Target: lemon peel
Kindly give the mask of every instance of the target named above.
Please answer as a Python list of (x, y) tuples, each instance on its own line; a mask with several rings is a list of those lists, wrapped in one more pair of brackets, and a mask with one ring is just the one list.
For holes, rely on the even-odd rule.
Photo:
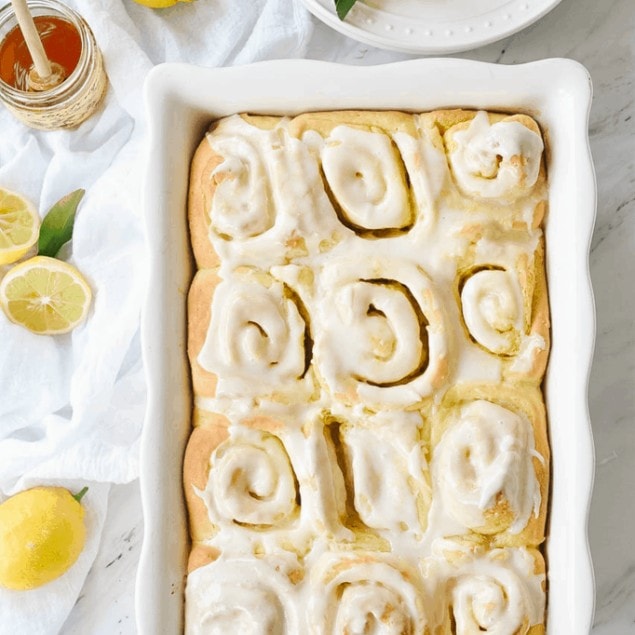
[(0, 585), (13, 590), (27, 590), (39, 587), (63, 575), (76, 561), (84, 547), (86, 534), (83, 505), (66, 489), (59, 487), (36, 487), (19, 493), (0, 504)]

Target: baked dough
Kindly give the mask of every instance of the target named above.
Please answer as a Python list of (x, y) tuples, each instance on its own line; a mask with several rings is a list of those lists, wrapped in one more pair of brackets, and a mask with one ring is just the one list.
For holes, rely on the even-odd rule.
[(350, 111), (307, 113), (291, 118), (242, 114), (215, 121), (192, 160), (188, 208), (192, 247), (197, 266), (188, 297), (188, 344), (194, 407), (183, 473), (192, 544), (186, 592), (186, 633), (354, 634), (378, 627), (382, 633), (429, 635), (485, 633), (544, 634), (547, 572), (539, 548), (545, 537), (550, 474), (547, 420), (541, 386), (549, 355), (550, 333), (542, 225), (546, 213), (547, 185), (543, 136), (529, 115), (450, 110), (421, 113)]

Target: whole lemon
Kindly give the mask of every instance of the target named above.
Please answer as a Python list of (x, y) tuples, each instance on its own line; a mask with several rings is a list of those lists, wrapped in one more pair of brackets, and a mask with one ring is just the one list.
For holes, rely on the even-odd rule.
[(79, 500), (85, 492), (86, 488), (75, 497), (66, 489), (59, 487), (36, 487), (19, 493), (0, 504), (0, 585), (10, 589), (19, 590), (33, 589), (57, 578), (67, 571), (76, 561), (84, 546), (85, 540), (84, 510)]
[(193, 0), (134, 0), (139, 4), (155, 9), (162, 9), (171, 7), (177, 4), (177, 2), (190, 2)]

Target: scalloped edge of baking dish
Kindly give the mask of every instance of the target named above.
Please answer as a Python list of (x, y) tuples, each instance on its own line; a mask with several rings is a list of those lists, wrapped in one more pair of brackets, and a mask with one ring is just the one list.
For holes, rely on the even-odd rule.
[(546, 549), (549, 585), (547, 635), (580, 635), (590, 632), (594, 609), (594, 581), (587, 536), (587, 525), (594, 470), (594, 452), (587, 400), (587, 389), (595, 336), (595, 315), (588, 265), (589, 246), (596, 213), (596, 187), (588, 137), (588, 124), (592, 93), (590, 76), (583, 66), (569, 59), (551, 59), (514, 66), (453, 59), (423, 59), (376, 66), (357, 67), (307, 60), (268, 61), (240, 67), (209, 69), (182, 64), (163, 64), (150, 71), (145, 88), (149, 130), (143, 198), (150, 277), (141, 323), (143, 357), (148, 386), (148, 401), (141, 446), (141, 489), (145, 529), (136, 587), (136, 619), (140, 635), (175, 635), (183, 631), (183, 604), (188, 546), (186, 513), (182, 489), (182, 459), (190, 428), (191, 403), (189, 369), (186, 353), (186, 297), (193, 271), (186, 212), (189, 166), (195, 149), (211, 120), (241, 111), (281, 115), (316, 110), (359, 109), (391, 109), (421, 111), (454, 107), (531, 113), (542, 127), (548, 147), (549, 211), (545, 226), (553, 343), (544, 384), (552, 455), (552, 485)]

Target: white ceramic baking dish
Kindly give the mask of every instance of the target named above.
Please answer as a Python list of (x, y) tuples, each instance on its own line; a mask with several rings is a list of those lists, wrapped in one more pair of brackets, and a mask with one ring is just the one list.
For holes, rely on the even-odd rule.
[(531, 113), (541, 124), (548, 144), (549, 211), (546, 223), (547, 271), (551, 309), (553, 345), (545, 384), (552, 452), (552, 488), (546, 552), (549, 570), (548, 635), (585, 635), (591, 629), (594, 601), (593, 575), (587, 541), (587, 519), (593, 473), (593, 448), (587, 405), (587, 385), (594, 340), (594, 310), (588, 270), (588, 251), (595, 215), (595, 182), (588, 141), (588, 116), (591, 99), (590, 75), (574, 61), (557, 59), (516, 66), (495, 65), (455, 59), (426, 59), (372, 67), (350, 67), (306, 60), (268, 62), (236, 68), (205, 69), (182, 65), (162, 65), (151, 71), (146, 87), (150, 134), (144, 197), (151, 276), (142, 322), (143, 351), (148, 383), (148, 405), (142, 444), (141, 486), (146, 533), (138, 572), (136, 602), (139, 635), (181, 634), (188, 542), (181, 476), (182, 459), (190, 424), (189, 372), (186, 356), (186, 296), (193, 269), (186, 224), (186, 197), (190, 159), (208, 124), (215, 118), (242, 111), (280, 115), (327, 109), (395, 109), (421, 111), (445, 107), (460, 107)]

